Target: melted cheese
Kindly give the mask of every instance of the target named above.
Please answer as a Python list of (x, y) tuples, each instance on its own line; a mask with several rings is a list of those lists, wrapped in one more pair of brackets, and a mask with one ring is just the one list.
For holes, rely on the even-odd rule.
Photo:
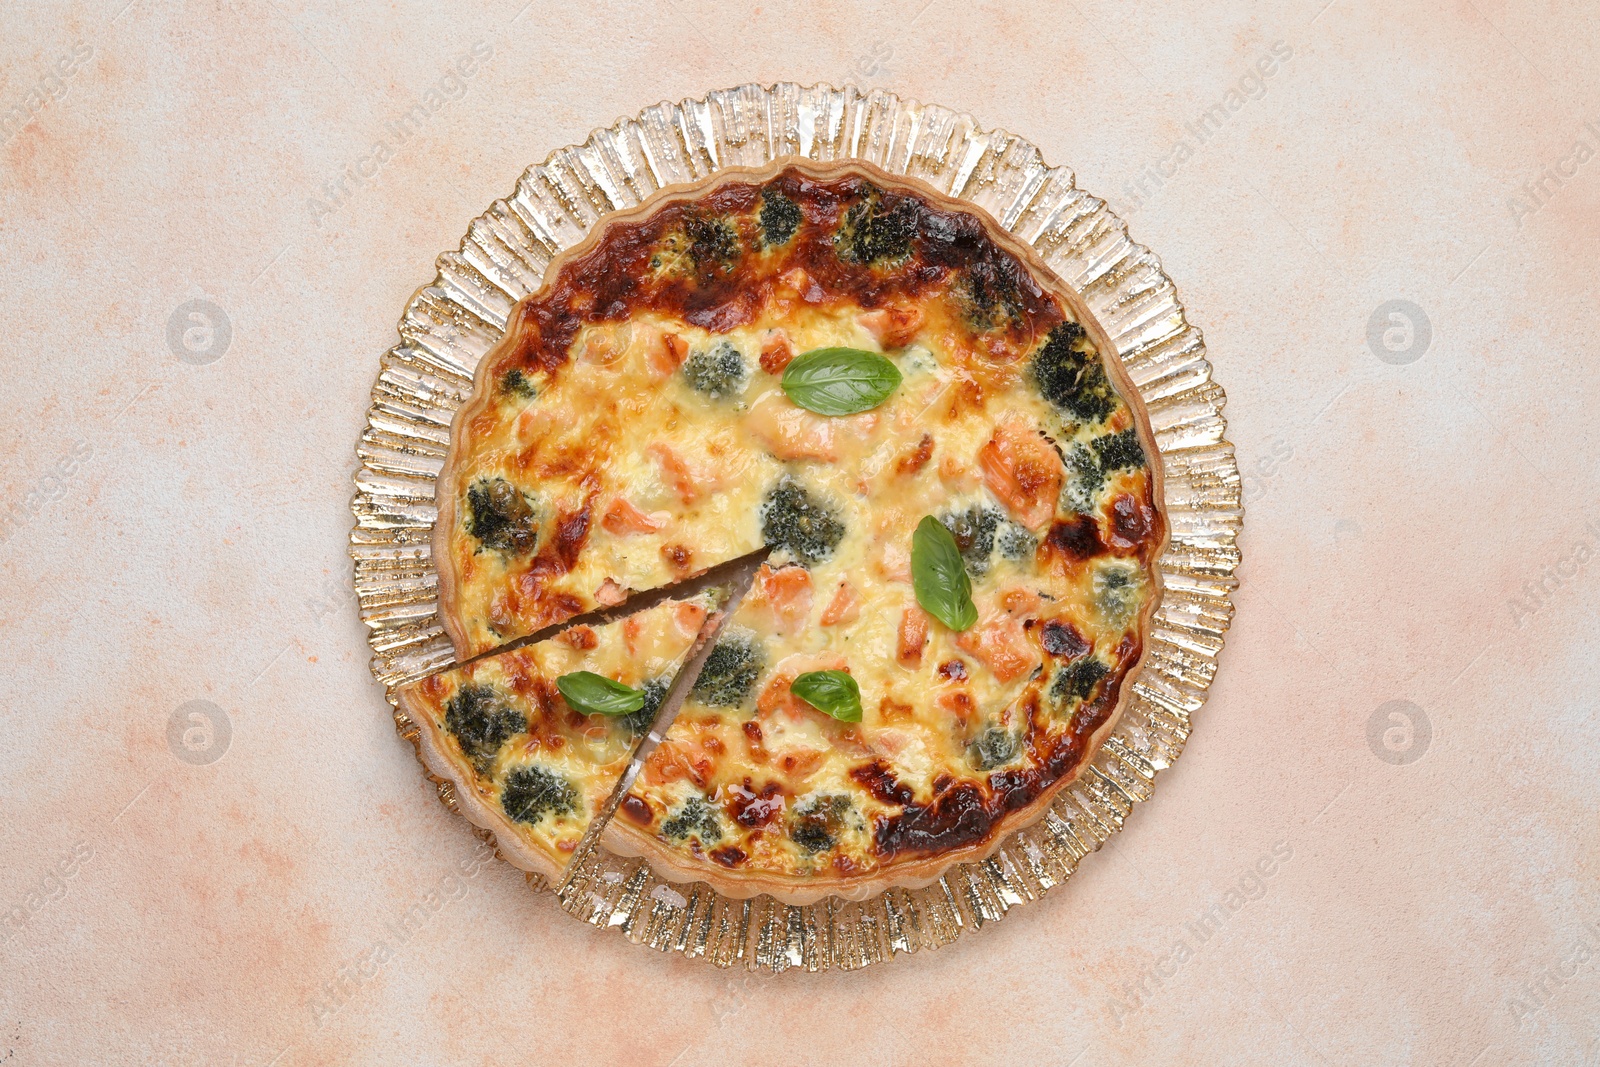
[[(1157, 592), (1152, 568), (1164, 527), (1134, 410), (1102, 376), (1089, 403), (1056, 408), (1037, 374), (1038, 355), (1071, 313), (1040, 289), (1008, 285), (1002, 257), (974, 238), (945, 248), (939, 263), (901, 257), (882, 267), (837, 250), (834, 235), (868, 223), (832, 193), (807, 204), (793, 261), (831, 272), (828, 291), (759, 237), (750, 213), (675, 228), (640, 246), (644, 224), (618, 247), (655, 249), (634, 288), (681, 286), (727, 297), (730, 278), (751, 298), (692, 312), (664, 300), (591, 316), (606, 276), (559, 291), (573, 329), (562, 351), (524, 358), (518, 335), (488, 357), (487, 402), (456, 443), (455, 514), (440, 566), (455, 576), (449, 611), (470, 655), (627, 594), (662, 587), (771, 543), (773, 557), (722, 639), (754, 648), (748, 690), (733, 698), (698, 687), (647, 765), (616, 825), (653, 838), (694, 862), (782, 877), (847, 877), (979, 840), (1007, 812), (1076, 770), (1143, 647), (1142, 621)], [(834, 419), (798, 408), (780, 388), (786, 358), (831, 345), (886, 353), (903, 375), (895, 394), (870, 412)], [(955, 634), (918, 607), (910, 574), (911, 533), (928, 514), (991, 548), (971, 561), (978, 624)], [(861, 687), (863, 721), (839, 723), (787, 691), (799, 672), (846, 669)], [(813, 551), (767, 509), (784, 485), (801, 492), (837, 535)], [(1101, 357), (1081, 329), (1064, 333), (1073, 357), (1100, 373)], [(471, 524), (491, 488), (511, 502), (493, 517), (518, 529)], [(948, 213), (929, 223), (927, 241), (972, 231)], [(939, 806), (955, 800), (984, 808), (977, 831)], [(893, 247), (899, 223), (886, 222), (862, 248)], [(878, 284), (898, 269), (902, 288)]]

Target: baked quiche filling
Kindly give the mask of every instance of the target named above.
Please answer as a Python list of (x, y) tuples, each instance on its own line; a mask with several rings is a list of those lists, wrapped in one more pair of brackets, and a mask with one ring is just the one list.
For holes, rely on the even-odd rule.
[(984, 845), (1083, 766), (1140, 661), (1160, 588), (1154, 563), (1166, 537), (1151, 435), (1130, 389), (1067, 301), (973, 212), (855, 169), (820, 174), (796, 165), (764, 179), (730, 180), (613, 224), (553, 270), (543, 290), (519, 304), (456, 427), (435, 542), (443, 620), (463, 658), (765, 549), (753, 587), (727, 619), (681, 710), (607, 829), (609, 844), (691, 872), (832, 885)]

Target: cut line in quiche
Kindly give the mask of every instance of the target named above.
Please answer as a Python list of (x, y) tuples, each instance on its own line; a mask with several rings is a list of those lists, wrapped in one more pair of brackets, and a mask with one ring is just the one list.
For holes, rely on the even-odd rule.
[(753, 591), (730, 613), (681, 710), (602, 832), (606, 848), (646, 858), (664, 878), (704, 881), (732, 898), (767, 893), (792, 904), (927, 884), (956, 862), (984, 857), (1011, 831), (1037, 819), (1110, 733), (1142, 662), (1161, 589), (1156, 563), (1167, 537), (1158, 454), (1140, 398), (1083, 303), (1032, 251), (973, 206), (863, 164), (789, 161), (761, 170), (728, 169), (706, 184), (667, 190), (612, 219), (550, 265), (543, 288), (518, 304), (457, 419), (439, 491), (433, 555), (440, 575), (440, 618), (463, 659), (588, 611), (619, 604), (767, 548)]
[[(689, 599), (668, 599), (619, 620), (598, 625), (575, 625), (546, 640), (494, 654), (408, 684), (397, 691), (398, 705), (419, 728), (419, 752), (430, 771), (454, 784), (460, 809), (472, 823), (494, 833), (501, 852), (517, 866), (554, 880), (564, 870), (594, 818), (603, 811), (640, 741), (646, 736), (679, 671), (715, 626), (720, 593), (711, 590)], [(575, 706), (564, 691), (577, 681), (611, 700)], [(631, 690), (637, 697), (617, 697), (621, 690)]]

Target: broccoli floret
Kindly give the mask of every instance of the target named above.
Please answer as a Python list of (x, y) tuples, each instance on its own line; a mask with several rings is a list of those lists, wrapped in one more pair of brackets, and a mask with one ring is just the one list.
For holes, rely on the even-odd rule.
[(849, 797), (842, 795), (826, 795), (813, 798), (797, 809), (790, 830), (791, 838), (808, 854), (815, 855), (833, 848), (845, 827), (844, 815), (853, 807)]
[(639, 710), (621, 717), (617, 720), (620, 726), (632, 736), (637, 737), (648, 731), (670, 687), (671, 676), (662, 676), (648, 680), (643, 686), (644, 703)]
[(469, 487), (465, 523), (466, 531), (479, 541), (482, 547), (518, 555), (532, 551), (537, 541), (537, 517), (529, 497), (503, 479), (479, 479)]
[(759, 219), (765, 243), (769, 246), (783, 245), (789, 241), (803, 220), (801, 209), (794, 201), (776, 190), (769, 190), (763, 193)]
[(1012, 733), (997, 726), (991, 726), (982, 731), (967, 747), (966, 753), (969, 763), (979, 771), (988, 771), (1012, 761), (1020, 752), (1020, 742)]
[(689, 240), (688, 254), (698, 270), (705, 271), (728, 268), (737, 255), (739, 248), (737, 233), (727, 220), (717, 217), (692, 214), (685, 217), (683, 225)]
[(789, 477), (784, 477), (769, 492), (761, 508), (762, 532), (765, 543), (775, 549), (786, 549), (805, 566), (812, 566), (829, 557), (844, 536), (845, 527), (833, 511), (815, 498), (804, 488)]
[(753, 632), (742, 629), (725, 631), (704, 662), (691, 691), (692, 695), (706, 705), (718, 707), (738, 707), (748, 699), (765, 665), (765, 655)]
[(671, 840), (682, 841), (693, 835), (703, 844), (713, 844), (721, 840), (723, 833), (717, 807), (708, 803), (699, 795), (689, 797), (675, 814), (662, 823), (661, 835)]
[(1096, 510), (1099, 494), (1103, 486), (1104, 476), (1094, 456), (1088, 448), (1081, 444), (1075, 444), (1064, 455), (1066, 476), (1063, 482), (1060, 504), (1064, 511), (1079, 514), (1091, 514)]
[(848, 209), (835, 236), (835, 244), (838, 255), (843, 260), (866, 264), (904, 259), (910, 252), (912, 239), (917, 229), (917, 209), (910, 199), (896, 197), (886, 206), (884, 194), (869, 185), (865, 198)]
[(795, 821), (790, 833), (793, 839), (805, 852), (813, 855), (831, 849), (836, 842), (836, 838), (828, 832), (825, 822), (815, 817), (799, 817)]
[(1131, 428), (1122, 432), (1103, 436), (1094, 440), (1092, 446), (1101, 470), (1107, 474), (1120, 469), (1139, 469), (1146, 465), (1146, 457), (1135, 430)]
[(500, 388), (502, 393), (524, 399), (532, 399), (536, 397), (537, 390), (533, 382), (519, 369), (514, 368), (506, 373), (501, 379)]
[(1080, 422), (1093, 423), (1104, 420), (1116, 407), (1116, 396), (1097, 355), (1090, 349), (1083, 351), (1076, 347), (1081, 343), (1087, 347), (1087, 337), (1082, 327), (1075, 323), (1064, 322), (1052, 330), (1045, 343), (1036, 354), (1032, 363), (1033, 376), (1044, 398), (1070, 417)]
[(1069, 710), (1076, 702), (1088, 699), (1100, 681), (1109, 674), (1109, 668), (1095, 658), (1083, 658), (1070, 663), (1059, 670), (1050, 691), (1051, 696), (1063, 710)]
[(1037, 547), (1037, 539), (1024, 527), (1008, 519), (1001, 526), (996, 537), (996, 543), (1003, 558), (1010, 560), (1024, 560), (1033, 556)]
[(973, 507), (964, 512), (951, 513), (941, 517), (940, 522), (952, 533), (969, 573), (974, 577), (980, 577), (987, 573), (1001, 517), (999, 512), (990, 508)]
[(1128, 621), (1138, 603), (1139, 586), (1136, 573), (1130, 565), (1119, 563), (1110, 563), (1097, 570), (1093, 577), (1093, 589), (1097, 607), (1105, 619), (1114, 625), (1123, 625)]
[(683, 373), (689, 386), (714, 400), (733, 393), (743, 384), (748, 371), (741, 353), (730, 342), (722, 341), (710, 348), (695, 350), (684, 363)]
[(457, 740), (463, 752), (481, 774), (486, 773), (503, 743), (527, 729), (526, 718), (507, 703), (500, 693), (490, 686), (472, 685), (463, 687), (445, 704), (445, 727)]
[(1022, 310), (1020, 291), (1010, 263), (984, 258), (975, 261), (958, 276), (953, 293), (958, 308), (970, 327), (978, 331), (986, 331), (1010, 325), (1020, 317)]
[(501, 791), (501, 804), (508, 817), (517, 822), (535, 825), (549, 815), (573, 814), (577, 811), (579, 796), (577, 791), (566, 778), (542, 768), (529, 766), (516, 768), (508, 773)]
[(1137, 469), (1146, 465), (1146, 458), (1135, 429), (1119, 432), (1094, 439), (1088, 446), (1076, 444), (1063, 455), (1066, 471), (1061, 498), (1062, 509), (1079, 514), (1091, 514), (1095, 512), (1107, 475), (1121, 469)]

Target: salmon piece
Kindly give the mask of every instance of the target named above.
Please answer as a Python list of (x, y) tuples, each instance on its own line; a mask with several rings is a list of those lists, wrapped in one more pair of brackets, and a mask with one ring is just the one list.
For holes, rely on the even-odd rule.
[(923, 322), (923, 313), (921, 308), (890, 306), (865, 312), (857, 316), (857, 322), (877, 339), (883, 348), (892, 349), (904, 347), (914, 339)]
[(841, 581), (838, 586), (832, 599), (820, 618), (820, 624), (826, 626), (851, 623), (857, 620), (860, 614), (860, 601), (852, 585), (847, 581)]
[(903, 667), (915, 668), (921, 664), (923, 649), (928, 639), (930, 616), (919, 607), (914, 606), (904, 609), (898, 633), (897, 648), (897, 659)]
[(780, 374), (794, 358), (796, 354), (788, 337), (782, 330), (774, 330), (769, 332), (762, 344), (759, 361), (762, 369), (770, 374)]
[(700, 634), (709, 612), (705, 606), (691, 602), (680, 602), (673, 615), (673, 625), (683, 639), (693, 640)]
[(656, 341), (647, 346), (645, 356), (647, 366), (654, 380), (661, 381), (671, 376), (686, 359), (689, 351), (689, 345), (685, 339), (674, 333), (662, 331)]
[(896, 729), (885, 729), (874, 732), (871, 747), (875, 755), (885, 755), (892, 758), (900, 756), (916, 740), (908, 732)]
[(623, 622), (622, 629), (625, 646), (630, 657), (639, 657), (641, 650), (641, 639), (643, 635), (643, 623), (639, 614), (629, 615)]
[(1054, 515), (1064, 476), (1064, 465), (1058, 453), (1023, 416), (1008, 413), (1000, 422), (990, 440), (979, 451), (978, 458), (985, 484), (1021, 524), (1031, 530), (1038, 531), (1048, 524)]
[(763, 743), (764, 739), (760, 724), (753, 719), (746, 721), (741, 725), (741, 729), (747, 740), (747, 747), (750, 760), (756, 764), (764, 764), (769, 758)]
[(786, 565), (775, 570), (764, 561), (758, 570), (754, 585), (754, 599), (750, 602), (753, 609), (764, 610), (770, 616), (772, 628), (780, 635), (791, 636), (799, 633), (809, 617), (813, 603), (813, 593), (810, 573), (799, 565)]
[(660, 463), (664, 477), (685, 505), (692, 503), (701, 497), (721, 487), (721, 480), (712, 473), (690, 465), (668, 446), (657, 443), (650, 446), (648, 450)]
[(946, 454), (940, 461), (938, 471), (941, 482), (953, 492), (962, 492), (975, 488), (977, 481), (970, 468), (962, 464), (954, 456)]
[(790, 687), (799, 674), (825, 670), (848, 670), (846, 660), (838, 654), (828, 653), (817, 655), (798, 653), (786, 657), (778, 663), (771, 678), (757, 699), (757, 715), (773, 716), (782, 715), (791, 719), (799, 719), (807, 715), (823, 714), (791, 692)]
[(626, 590), (608, 576), (595, 593), (595, 602), (602, 607), (614, 606), (623, 603), (626, 599)]
[(558, 635), (556, 639), (576, 650), (583, 651), (590, 650), (598, 646), (598, 635), (592, 627), (585, 625), (573, 627)]
[(853, 440), (864, 441), (872, 435), (880, 420), (876, 412), (864, 412), (849, 416), (836, 417), (819, 415), (801, 408), (776, 390), (760, 399), (744, 417), (744, 426), (778, 459), (811, 459), (830, 462), (839, 459), (839, 444)]
[(667, 524), (668, 512), (658, 512), (653, 515), (642, 511), (622, 496), (618, 496), (608, 506), (602, 516), (601, 525), (609, 532), (620, 537), (635, 533), (647, 533), (659, 531)]
[(937, 698), (936, 702), (942, 709), (951, 714), (957, 727), (964, 728), (970, 720), (975, 710), (975, 703), (970, 693), (963, 689), (944, 693)]
[(585, 334), (581, 356), (583, 362), (599, 365), (609, 365), (617, 361), (626, 349), (625, 339), (616, 327), (606, 326), (596, 326), (589, 329)]
[(826, 293), (803, 268), (794, 267), (779, 276), (780, 287), (782, 294), (791, 297), (797, 297), (807, 303), (818, 303), (826, 298)]
[(897, 700), (890, 696), (885, 696), (879, 701), (878, 714), (880, 721), (885, 723), (896, 722), (908, 722), (913, 718), (914, 706)]
[(516, 419), (516, 433), (521, 441), (540, 441), (553, 432), (559, 424), (559, 417), (567, 412), (558, 413), (555, 409), (556, 405), (533, 404), (523, 409)]
[(780, 392), (773, 392), (760, 399), (745, 417), (744, 422), (749, 431), (778, 459), (808, 459), (832, 462), (838, 459), (835, 443), (835, 436), (840, 419), (817, 415), (796, 405)]
[(810, 778), (822, 765), (824, 753), (810, 749), (799, 749), (786, 752), (775, 761), (788, 780), (797, 786)]
[(693, 567), (693, 550), (687, 546), (679, 544), (667, 544), (661, 546), (660, 553), (679, 578), (687, 577), (700, 572)]
[(1005, 590), (1001, 595), (1001, 603), (1005, 611), (1012, 616), (1022, 616), (1034, 614), (1043, 608), (1044, 600), (1035, 592), (1022, 587), (1015, 587)]
[(1027, 638), (1022, 619), (1002, 609), (986, 612), (974, 627), (958, 635), (955, 640), (956, 645), (986, 666), (999, 681), (1006, 682), (1034, 669), (1041, 662), (1034, 648)]
[(705, 744), (706, 739), (697, 730), (689, 737), (670, 737), (662, 740), (650, 757), (641, 775), (650, 785), (662, 785), (687, 778), (703, 789), (707, 786), (710, 772), (715, 763)]
[(916, 446), (900, 456), (895, 463), (895, 472), (899, 475), (912, 475), (920, 471), (929, 462), (934, 450), (934, 442), (931, 434), (923, 433)]
[[(684, 641), (693, 641), (699, 634), (709, 609), (700, 604), (686, 601), (677, 603), (669, 616), (647, 611), (631, 615), (622, 620), (622, 631), (628, 655), (632, 658), (650, 657), (662, 652), (671, 657)], [(664, 650), (660, 647), (664, 641), (667, 646)]]
[(910, 555), (904, 548), (892, 544), (884, 547), (875, 563), (877, 571), (886, 581), (905, 583), (911, 583)]

